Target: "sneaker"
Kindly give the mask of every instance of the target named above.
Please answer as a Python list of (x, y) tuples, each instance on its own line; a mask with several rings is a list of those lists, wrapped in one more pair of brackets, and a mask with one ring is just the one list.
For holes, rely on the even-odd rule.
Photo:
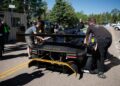
[(85, 69), (83, 69), (82, 72), (85, 73), (90, 73), (90, 71)]
[(110, 61), (110, 60), (111, 59), (107, 58), (103, 61), (107, 62)]
[(106, 78), (106, 74), (105, 76), (103, 72), (100, 72), (97, 74), (99, 78), (105, 79)]
[(31, 57), (27, 57), (30, 59), (32, 59), (32, 56), (29, 56)]
[(98, 70), (96, 69), (94, 70), (90, 70), (90, 74), (98, 74)]

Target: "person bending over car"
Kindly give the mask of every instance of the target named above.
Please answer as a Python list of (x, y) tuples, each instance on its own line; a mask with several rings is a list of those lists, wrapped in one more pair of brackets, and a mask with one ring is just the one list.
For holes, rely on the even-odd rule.
[[(44, 31), (44, 21), (40, 20), (36, 22), (36, 24), (28, 28), (25, 32), (25, 34), (34, 34), (43, 33)], [(31, 49), (35, 47), (35, 39), (39, 41), (39, 42), (43, 42), (43, 37), (37, 36), (33, 36), (27, 35), (29, 36), (25, 36), (25, 37), (28, 47), (27, 46), (28, 57), (31, 58)]]
[(89, 45), (88, 42), (88, 40), (90, 33), (94, 34), (94, 36), (97, 42), (95, 47), (94, 48), (95, 51), (94, 56), (95, 56), (97, 57), (93, 58), (93, 60), (96, 59), (97, 67), (98, 68), (89, 72), (93, 74), (96, 73), (98, 74), (98, 77), (102, 78), (106, 78), (106, 76), (104, 74), (105, 69), (104, 66), (104, 59), (108, 56), (106, 55), (108, 50), (108, 49), (110, 46), (112, 42), (112, 37), (110, 33), (108, 32), (110, 31), (106, 31), (108, 30), (103, 27), (104, 26), (96, 25), (96, 19), (94, 18), (89, 18), (88, 20), (88, 24), (89, 26), (87, 30), (86, 35), (84, 42), (85, 44)]

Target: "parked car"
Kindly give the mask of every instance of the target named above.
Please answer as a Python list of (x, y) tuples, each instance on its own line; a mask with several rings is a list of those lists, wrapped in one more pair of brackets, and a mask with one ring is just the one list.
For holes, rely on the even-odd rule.
[(120, 30), (120, 24), (116, 25), (114, 27), (115, 30)]
[(111, 26), (113, 27), (117, 25), (116, 23), (112, 23)]

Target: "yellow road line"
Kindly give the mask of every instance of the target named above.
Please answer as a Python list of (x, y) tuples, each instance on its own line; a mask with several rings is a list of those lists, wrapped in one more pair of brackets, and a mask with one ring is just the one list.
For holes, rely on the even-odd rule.
[(72, 68), (71, 67), (69, 64), (63, 62), (53, 61), (41, 59), (32, 59), (34, 60), (30, 60), (23, 63), (21, 63), (17, 65), (12, 68), (8, 69), (8, 70), (1, 73), (0, 74), (0, 79), (7, 77), (7, 76), (11, 75), (16, 72), (19, 71), (19, 70), (24, 68), (28, 66), (26, 65), (31, 61), (37, 60), (38, 61), (47, 62), (53, 64), (64, 65), (70, 68), (74, 73), (72, 73), (77, 75), (76, 71)]
[(12, 68), (11, 68), (4, 72), (0, 73), (0, 76), (6, 74), (11, 71), (17, 68), (23, 64), (26, 63), (30, 62), (31, 61), (26, 61), (28, 62), (21, 63), (17, 65)]
[(19, 70), (24, 68), (28, 66), (26, 65), (31, 61), (29, 61), (19, 64), (16, 66), (7, 70), (7, 71), (0, 73), (0, 79), (4, 78), (18, 71)]

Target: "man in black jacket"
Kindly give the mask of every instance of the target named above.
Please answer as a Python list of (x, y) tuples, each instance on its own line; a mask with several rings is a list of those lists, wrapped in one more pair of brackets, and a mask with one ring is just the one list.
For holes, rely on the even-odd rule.
[(89, 42), (88, 41), (90, 33), (94, 34), (94, 36), (97, 42), (95, 48), (94, 46), (94, 51), (95, 53), (94, 54), (96, 57), (92, 59), (96, 59), (97, 67), (98, 68), (89, 72), (91, 73), (97, 73), (98, 75), (98, 77), (103, 78), (107, 77), (104, 75), (105, 68), (104, 67), (104, 60), (106, 57), (106, 56), (108, 49), (110, 46), (112, 42), (112, 37), (110, 33), (108, 33), (110, 32), (106, 30), (108, 29), (106, 29), (102, 26), (96, 25), (96, 19), (92, 18), (89, 18), (88, 20), (88, 24), (89, 26), (87, 30), (86, 37), (84, 43), (88, 45), (89, 45)]

